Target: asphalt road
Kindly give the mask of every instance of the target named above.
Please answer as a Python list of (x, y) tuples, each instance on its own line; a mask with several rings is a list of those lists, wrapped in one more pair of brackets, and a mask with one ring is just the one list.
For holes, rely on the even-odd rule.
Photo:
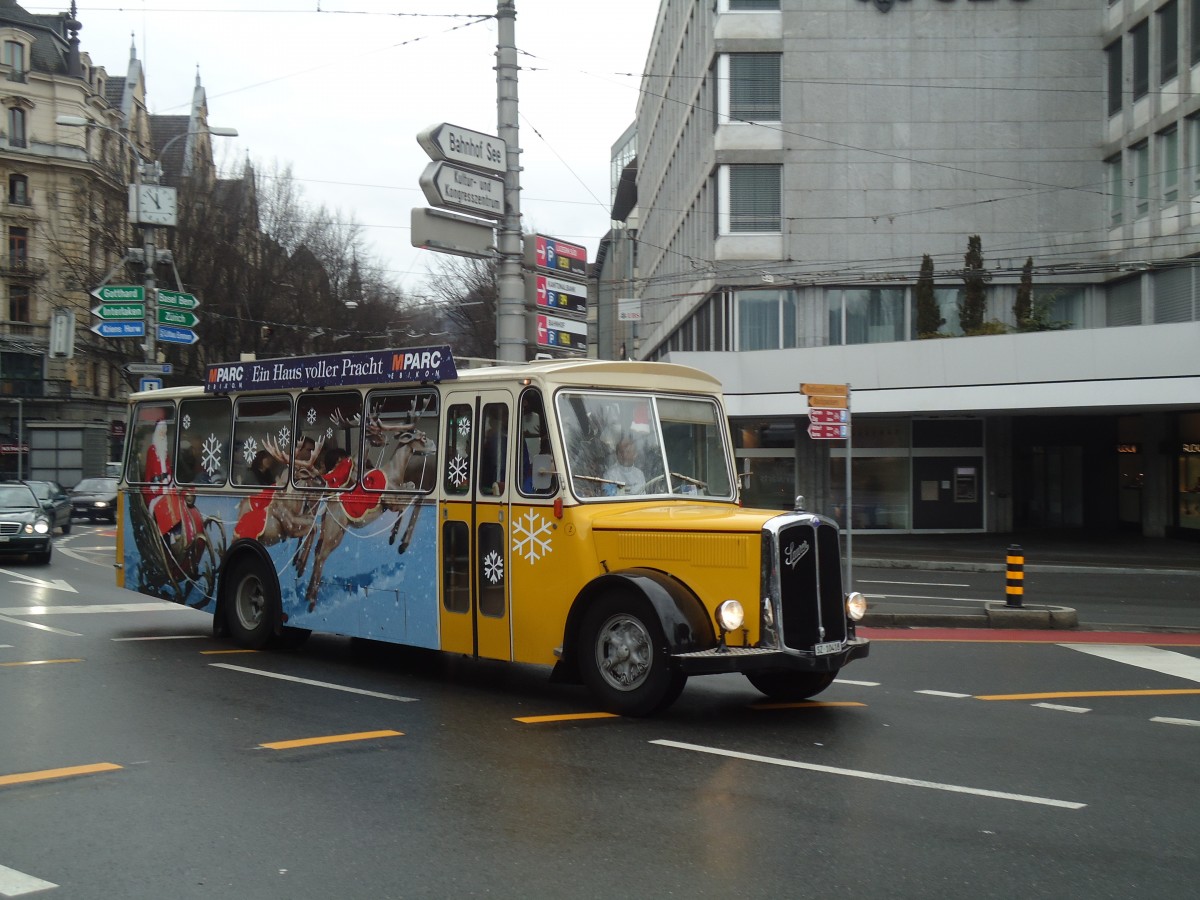
[(111, 534), (82, 524), (60, 542), (51, 567), (0, 560), (0, 897), (92, 898), (757, 897), (1193, 897), (1200, 864), (1196, 854), (1195, 760), (1200, 758), (1200, 640), (1194, 635), (1109, 636), (1113, 642), (1076, 643), (1061, 633), (969, 642), (947, 630), (876, 632), (873, 650), (812, 704), (771, 705), (738, 675), (693, 679), (679, 702), (657, 720), (595, 717), (582, 688), (548, 685), (545, 669), (466, 660), (320, 636), (293, 653), (246, 653), (212, 637), (209, 617), (111, 588)]

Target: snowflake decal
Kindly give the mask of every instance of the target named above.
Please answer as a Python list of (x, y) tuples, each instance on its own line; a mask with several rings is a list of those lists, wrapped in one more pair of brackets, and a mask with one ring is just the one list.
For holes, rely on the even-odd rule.
[(524, 515), (513, 520), (513, 551), (532, 563), (545, 556), (552, 550), (550, 538), (555, 526), (550, 522), (529, 509)]
[(469, 470), (469, 464), (465, 457), (460, 455), (453, 458), (450, 462), (448, 468), (448, 473), (451, 483), (456, 487), (462, 487), (467, 481)]
[(315, 408), (310, 408), (306, 415), (306, 421), (309, 426), (312, 426), (315, 422), (317, 416)]
[(464, 417), (458, 421), (457, 429), (460, 436), (464, 438), (469, 438), (471, 431), (471, 423), (469, 419)]
[(244, 441), (242, 449), (242, 454), (244, 461), (248, 464), (252, 462), (257, 452), (258, 448), (257, 443), (252, 436)]
[(202, 451), (201, 466), (211, 478), (220, 469), (222, 450), (222, 443), (214, 434), (210, 434), (203, 442)]
[(182, 419), (182, 425), (184, 430), (190, 429), (191, 419), (189, 414), (185, 414)]
[(328, 426), (325, 433), (327, 439), (332, 438), (334, 434), (334, 430), (332, 426)]
[(285, 426), (280, 428), (278, 434), (278, 442), (281, 448), (283, 448), (290, 444), (291, 433), (289, 427)]
[(493, 585), (498, 585), (502, 582), (504, 573), (504, 565), (502, 557), (495, 551), (491, 551), (484, 557), (483, 564), (483, 573), (486, 579)]

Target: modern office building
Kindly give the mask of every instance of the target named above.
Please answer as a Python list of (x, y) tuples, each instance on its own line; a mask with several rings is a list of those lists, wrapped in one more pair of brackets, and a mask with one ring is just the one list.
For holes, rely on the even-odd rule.
[[(636, 116), (636, 196), (615, 204), (614, 218), (636, 215), (636, 290), (642, 318), (632, 356), (693, 364), (722, 378), (751, 503), (789, 507), (796, 492), (844, 519), (848, 468), (855, 528), (894, 531), (1000, 531), (1040, 528), (1126, 529), (1149, 536), (1200, 536), (1200, 292), (1194, 263), (1200, 251), (1200, 0), (706, 0), (670, 0), (660, 5)], [(810, 440), (802, 383), (850, 384), (850, 440)], [(614, 356), (615, 331), (597, 352)]]

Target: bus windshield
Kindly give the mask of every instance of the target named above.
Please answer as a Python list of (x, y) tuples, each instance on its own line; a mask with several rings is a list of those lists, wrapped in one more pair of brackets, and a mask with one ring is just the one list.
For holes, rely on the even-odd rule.
[(643, 497), (658, 495), (693, 495), (719, 499), (734, 499), (733, 483), (721, 412), (712, 400), (636, 393), (563, 392), (558, 395), (557, 406), (570, 481), (575, 494), (580, 498)]

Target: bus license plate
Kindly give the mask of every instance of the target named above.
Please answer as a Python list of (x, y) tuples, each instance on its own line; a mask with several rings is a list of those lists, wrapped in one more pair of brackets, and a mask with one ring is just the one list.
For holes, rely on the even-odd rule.
[(814, 645), (814, 651), (815, 655), (826, 655), (839, 652), (841, 648), (840, 642), (825, 642)]

